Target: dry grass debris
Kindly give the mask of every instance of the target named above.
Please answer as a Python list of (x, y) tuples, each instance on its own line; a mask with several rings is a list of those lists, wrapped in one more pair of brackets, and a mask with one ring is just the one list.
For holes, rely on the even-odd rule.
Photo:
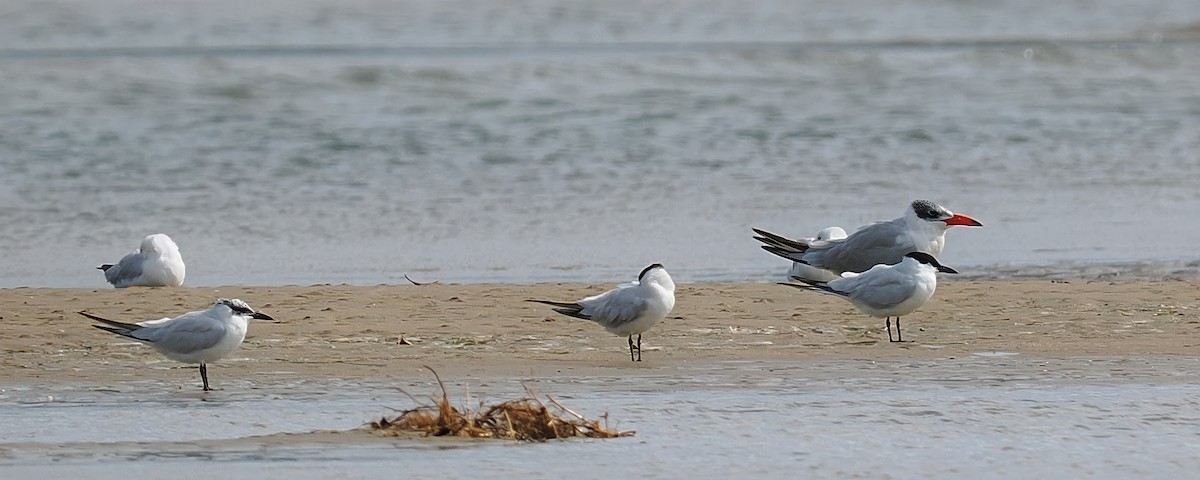
[(609, 428), (607, 414), (601, 417), (603, 422), (588, 419), (564, 406), (547, 394), (542, 401), (529, 383), (524, 384), (528, 397), (501, 403), (486, 407), (482, 403), (473, 411), (468, 408), (459, 409), (451, 405), (446, 389), (436, 371), (426, 366), (434, 375), (442, 392), (441, 399), (435, 399), (431, 405), (424, 405), (405, 411), (392, 418), (385, 417), (370, 423), (370, 431), (384, 435), (399, 436), (417, 433), (427, 436), (452, 436), (456, 437), (508, 439), (522, 441), (541, 441), (574, 437), (609, 438), (633, 436), (634, 431), (620, 431)]

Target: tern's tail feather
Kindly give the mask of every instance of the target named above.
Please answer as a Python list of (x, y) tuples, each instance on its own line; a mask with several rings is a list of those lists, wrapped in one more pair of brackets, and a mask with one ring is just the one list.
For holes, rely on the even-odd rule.
[(116, 265), (112, 264), (104, 264), (97, 267), (96, 268), (98, 269), (106, 272), (106, 271)]
[(792, 249), (770, 245), (762, 245), (761, 248), (773, 254), (792, 261), (806, 264), (809, 263), (803, 260), (804, 251), (799, 251)]
[(528, 302), (540, 303), (556, 307), (554, 311), (561, 314), (573, 317), (587, 320), (591, 320), (591, 317), (582, 313), (583, 307), (577, 303), (559, 302), (544, 300), (529, 299)]
[(93, 325), (94, 327), (122, 335), (126, 336), (130, 336), (128, 333), (141, 328), (139, 325), (109, 320), (86, 312), (81, 311), (77, 313), (90, 319), (104, 323), (117, 328), (104, 327), (106, 326)]
[(784, 258), (795, 261), (802, 261), (802, 258), (810, 247), (806, 242), (791, 239), (759, 229), (752, 230), (759, 235), (752, 237), (763, 243), (762, 248), (771, 253)]
[(92, 325), (93, 327), (109, 332), (122, 336), (130, 338), (135, 339), (129, 331), (121, 328), (105, 326), (101, 325)]
[(802, 252), (806, 251), (809, 247), (808, 243), (801, 241), (790, 239), (786, 237), (759, 229), (755, 228), (752, 230), (757, 234), (754, 238), (767, 245), (779, 247), (785, 249)]
[(844, 297), (848, 295), (833, 289), (823, 282), (814, 281), (798, 277), (791, 277), (795, 280), (803, 282), (805, 284), (787, 283), (779, 282), (780, 285), (784, 285), (805, 290), (815, 291), (816, 292)]

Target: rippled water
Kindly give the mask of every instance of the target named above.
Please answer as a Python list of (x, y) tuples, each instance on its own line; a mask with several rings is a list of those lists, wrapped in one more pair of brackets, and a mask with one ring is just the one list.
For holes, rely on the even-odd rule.
[(5, 2), (0, 11), (0, 254), (7, 259), (0, 285), (103, 286), (92, 266), (121, 257), (149, 233), (166, 232), (178, 241), (189, 264), (187, 284), (396, 283), (408, 272), (419, 278), (474, 282), (624, 279), (652, 261), (664, 262), (679, 280), (772, 280), (783, 273), (781, 262), (758, 249), (747, 233), (752, 226), (805, 237), (830, 224), (851, 227), (898, 216), (912, 198), (929, 198), (985, 221), (986, 228), (952, 230), (943, 262), (980, 276), (1058, 274), (1096, 267), (1148, 277), (1198, 276), (1200, 145), (1200, 3), (1192, 1), (1120, 2), (757, 2), (748, 10), (741, 2), (667, 0), (655, 2), (485, 1), (217, 2)]
[[(228, 382), (201, 402), (199, 392), (180, 392), (162, 379), (128, 383), (113, 389), (85, 385), (6, 389), (0, 394), (0, 464), (7, 474), (39, 479), (70, 471), (96, 478), (126, 478), (130, 473), (152, 475), (171, 469), (189, 479), (201, 460), (205, 478), (248, 471), (302, 479), (392, 474), (476, 477), (481, 473), (535, 478), (592, 477), (678, 478), (682, 476), (794, 478), (799, 472), (823, 477), (960, 478), (1068, 477), (1073, 478), (1186, 478), (1200, 466), (1194, 453), (1200, 445), (1200, 383), (1196, 383), (1196, 358), (1115, 358), (1037, 359), (983, 352), (970, 358), (923, 361), (844, 361), (736, 362), (671, 367), (608, 377), (539, 379), (537, 389), (592, 417), (607, 411), (620, 428), (637, 430), (634, 438), (600, 441), (580, 440), (531, 445), (502, 442), (344, 441), (332, 444), (311, 442), (196, 444), (198, 440), (358, 427), (391, 407), (407, 408), (412, 402), (391, 387), (397, 384), (418, 395), (436, 387), (427, 381), (382, 381)], [(468, 381), (472, 394), (495, 400), (521, 395), (517, 378), (485, 381), (450, 380), (451, 396), (461, 396)]]

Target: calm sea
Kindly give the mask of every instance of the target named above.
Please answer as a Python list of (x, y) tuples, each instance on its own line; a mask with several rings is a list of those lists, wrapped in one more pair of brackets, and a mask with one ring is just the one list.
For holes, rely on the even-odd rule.
[[(36, 479), (220, 478), (371, 479), (401, 476), (419, 478), (771, 478), (989, 479), (1010, 478), (1190, 478), (1199, 468), (1200, 389), (1196, 358), (1170, 357), (1040, 359), (994, 352), (982, 352), (960, 359), (893, 361), (843, 361), (723, 362), (704, 365), (616, 367), (611, 375), (592, 377), (539, 377), (536, 390), (593, 419), (607, 412), (616, 428), (638, 432), (632, 439), (554, 441), (546, 443), (418, 441), (371, 442), (349, 435), (339, 440), (312, 440), (300, 435), (282, 443), (252, 436), (359, 428), (370, 420), (416, 406), (397, 386), (423, 400), (438, 390), (432, 380), (401, 378), (289, 381), (267, 371), (254, 374), (253, 380), (223, 377), (221, 390), (206, 394), (174, 384), (184, 378), (194, 388), (195, 370), (164, 362), (146, 365), (147, 377), (109, 385), (8, 386), (0, 391), (0, 468), (7, 478)], [(474, 408), (481, 397), (489, 404), (523, 396), (518, 378), (447, 379), (448, 392), (460, 408)]]
[(927, 198), (980, 219), (986, 228), (951, 230), (942, 262), (977, 277), (1119, 274), (1137, 278), (1200, 277), (1200, 87), (1200, 3), (1193, 0), (1123, 1), (754, 1), (350, 1), (14, 0), (0, 5), (0, 250), (4, 260), (0, 286), (105, 286), (94, 266), (121, 258), (150, 233), (166, 232), (179, 243), (188, 266), (187, 284), (400, 283), (406, 273), (418, 280), (473, 282), (603, 281), (632, 279), (645, 264), (662, 261), (679, 281), (765, 281), (781, 278), (787, 263), (757, 249), (750, 227), (805, 237), (828, 225), (851, 228), (899, 216), (911, 199)]

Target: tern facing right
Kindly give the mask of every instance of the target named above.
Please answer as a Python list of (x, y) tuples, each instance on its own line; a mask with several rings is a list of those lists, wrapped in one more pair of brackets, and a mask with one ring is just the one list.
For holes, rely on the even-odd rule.
[(145, 237), (142, 242), (139, 251), (126, 255), (116, 264), (104, 264), (96, 268), (103, 271), (107, 281), (117, 288), (123, 288), (131, 286), (170, 286), (177, 287), (183, 284), (185, 273), (185, 266), (178, 247), (170, 237), (164, 234), (153, 234)]
[[(874, 317), (885, 317), (890, 342), (903, 342), (900, 326), (900, 317), (913, 312), (925, 303), (936, 290), (936, 272), (959, 273), (953, 269), (942, 265), (933, 256), (923, 252), (910, 252), (896, 265), (879, 264), (860, 274), (846, 272), (841, 278), (828, 282), (814, 282), (801, 278), (795, 278), (808, 284), (780, 283), (789, 286), (842, 297), (854, 304), (860, 311)], [(891, 319), (896, 316), (897, 337), (893, 340), (891, 330)]]
[[(533, 302), (554, 306), (557, 313), (598, 323), (608, 331), (619, 336), (627, 336), (632, 361), (641, 361), (641, 334), (660, 322), (672, 310), (675, 303), (674, 291), (675, 285), (663, 265), (656, 263), (646, 267), (639, 275), (638, 280), (629, 284), (624, 284), (601, 294), (584, 298), (575, 302), (560, 302), (544, 300), (527, 300)], [(633, 338), (636, 333), (637, 337), (636, 347)], [(636, 360), (633, 354), (637, 351)]]
[(206, 364), (223, 358), (237, 349), (245, 338), (249, 319), (273, 320), (271, 316), (256, 312), (242, 300), (220, 298), (207, 310), (189, 312), (174, 318), (165, 318), (140, 322), (131, 324), (110, 320), (82, 311), (78, 314), (108, 325), (92, 325), (97, 328), (142, 342), (150, 346), (168, 358), (183, 363), (198, 363), (204, 391), (212, 390), (209, 385)]
[[(759, 229), (753, 229), (764, 250), (787, 259), (839, 275), (845, 272), (863, 272), (879, 264), (891, 265), (899, 263), (907, 253), (916, 251), (925, 252), (934, 256), (941, 255), (945, 242), (945, 231), (954, 226), (981, 227), (981, 223), (967, 215), (955, 214), (938, 204), (925, 200), (912, 201), (903, 217), (863, 227), (843, 239), (818, 242), (791, 239)], [(822, 278), (807, 278), (811, 281), (822, 281)]]

